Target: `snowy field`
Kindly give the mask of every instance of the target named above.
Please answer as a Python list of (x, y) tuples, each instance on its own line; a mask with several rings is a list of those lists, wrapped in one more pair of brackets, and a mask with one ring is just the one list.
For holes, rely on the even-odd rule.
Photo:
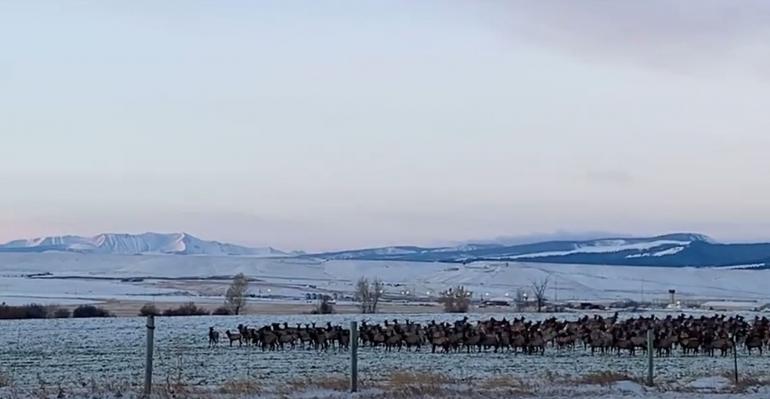
[[(770, 292), (766, 285), (770, 278), (770, 270), (732, 270), (708, 268), (663, 268), (556, 264), (480, 262), (466, 265), (459, 264), (383, 261), (321, 261), (312, 259), (153, 255), (132, 256), (120, 255), (85, 255), (68, 253), (18, 254), (0, 254), (0, 300), (12, 304), (35, 302), (67, 304), (108, 300), (220, 302), (228, 277), (241, 272), (255, 280), (249, 289), (252, 294), (277, 300), (304, 300), (306, 294), (315, 292), (351, 294), (356, 280), (362, 276), (382, 278), (389, 294), (415, 300), (435, 299), (438, 292), (459, 284), (465, 285), (478, 296), (493, 297), (514, 296), (518, 290), (530, 290), (532, 281), (550, 276), (549, 298), (561, 300), (666, 300), (669, 289), (676, 289), (678, 297), (685, 300), (736, 299), (770, 302)], [(131, 282), (120, 280), (137, 277), (144, 280)], [(27, 276), (44, 273), (44, 277), (32, 278)]]
[[(0, 321), (0, 371), (9, 377), (18, 389), (33, 389), (39, 386), (58, 386), (73, 387), (86, 386), (95, 381), (115, 381), (136, 386), (142, 381), (145, 350), (145, 320), (141, 318)], [(192, 386), (217, 386), (231, 380), (256, 380), (265, 385), (279, 386), (297, 378), (320, 380), (329, 376), (348, 375), (349, 353), (332, 350), (326, 353), (302, 349), (279, 352), (264, 352), (252, 347), (231, 347), (222, 344), (214, 348), (208, 348), (206, 334), (209, 326), (232, 329), (240, 323), (256, 326), (274, 322), (302, 323), (314, 321), (322, 325), (327, 321), (344, 324), (354, 319), (361, 320), (361, 315), (307, 316), (280, 317), (199, 317), (157, 318), (156, 327), (155, 379), (160, 382), (175, 381)], [(470, 353), (391, 352), (366, 347), (360, 349), (359, 367), (362, 380), (376, 381), (396, 372), (425, 373), (445, 375), (457, 380), (477, 381), (496, 377), (540, 381), (556, 378), (564, 380), (609, 371), (640, 379), (646, 374), (645, 356), (591, 355), (589, 350), (561, 351), (548, 347), (544, 356), (507, 353)], [(656, 358), (656, 380), (661, 384), (705, 384), (712, 379), (726, 375), (732, 370), (732, 358), (693, 356), (683, 356), (678, 353), (670, 358)], [(739, 366), (743, 375), (758, 375), (770, 368), (770, 356), (746, 355), (741, 351)], [(424, 322), (432, 319), (454, 321), (457, 315), (377, 315), (369, 318), (373, 323), (395, 318)], [(557, 314), (559, 318), (577, 318), (576, 314)], [(543, 316), (532, 314), (525, 317), (535, 320)], [(484, 319), (490, 315), (477, 315)]]

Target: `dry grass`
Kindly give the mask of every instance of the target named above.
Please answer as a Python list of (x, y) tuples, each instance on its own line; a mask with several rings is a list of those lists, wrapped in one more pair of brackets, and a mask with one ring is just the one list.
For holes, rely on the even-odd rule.
[(166, 399), (211, 399), (217, 396), (212, 393), (212, 392), (204, 388), (180, 384), (160, 384), (156, 385), (153, 385), (152, 396), (153, 398)]
[(575, 381), (580, 384), (595, 385), (600, 385), (605, 386), (622, 381), (635, 381), (635, 379), (627, 374), (623, 373), (619, 373), (611, 371), (604, 371), (584, 375)]
[(524, 395), (532, 393), (533, 387), (528, 383), (518, 378), (508, 375), (499, 375), (488, 378), (481, 383), (481, 388), (494, 391), (502, 391), (509, 395)]
[[(314, 389), (318, 389), (343, 392), (349, 390), (350, 385), (350, 381), (348, 377), (339, 375), (331, 375), (333, 376), (328, 376), (312, 378), (300, 378), (287, 381), (283, 386), (278, 389), (278, 392), (284, 395), (306, 391)], [(361, 387), (361, 381), (359, 381), (359, 387)]]
[(264, 387), (258, 382), (250, 379), (242, 379), (240, 380), (233, 380), (225, 382), (220, 388), (221, 393), (225, 394), (234, 395), (253, 395), (260, 394), (264, 391)]
[(458, 384), (457, 380), (452, 379), (445, 375), (436, 373), (399, 372), (392, 372), (385, 381), (382, 387), (387, 393), (389, 397), (400, 398), (442, 396), (447, 396), (448, 386), (452, 384)]
[(397, 387), (407, 385), (416, 385), (423, 384), (442, 385), (449, 384), (456, 381), (445, 375), (436, 373), (401, 372), (394, 372), (389, 375), (387, 382), (389, 386)]

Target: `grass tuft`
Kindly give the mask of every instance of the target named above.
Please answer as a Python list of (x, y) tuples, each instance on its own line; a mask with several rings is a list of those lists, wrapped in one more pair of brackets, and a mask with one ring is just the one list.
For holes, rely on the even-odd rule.
[(13, 380), (9, 374), (5, 372), (0, 370), (0, 388), (7, 387), (11, 386), (13, 384)]

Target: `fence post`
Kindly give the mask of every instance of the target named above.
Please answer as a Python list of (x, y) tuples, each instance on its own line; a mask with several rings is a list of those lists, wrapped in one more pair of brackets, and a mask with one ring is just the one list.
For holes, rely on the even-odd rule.
[(737, 344), (735, 336), (733, 333), (732, 340), (733, 349), (734, 357), (734, 376), (735, 384), (737, 387), (739, 383), (738, 364)]
[(358, 327), (356, 321), (352, 321), (350, 324), (351, 365), (350, 392), (358, 392), (358, 369), (357, 365), (358, 339)]
[(654, 333), (653, 329), (648, 329), (647, 334), (647, 345), (648, 365), (647, 386), (654, 386), (654, 358), (653, 354), (654, 348)]
[(147, 331), (146, 361), (144, 388), (144, 397), (149, 398), (151, 394), (152, 379), (153, 359), (154, 335), (155, 324), (154, 323), (154, 315), (148, 315), (146, 323)]

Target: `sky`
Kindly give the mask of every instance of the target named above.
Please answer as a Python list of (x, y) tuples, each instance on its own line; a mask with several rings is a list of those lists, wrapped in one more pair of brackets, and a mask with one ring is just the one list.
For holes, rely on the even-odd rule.
[(185, 231), (207, 239), (288, 249), (321, 250), (400, 244), (431, 245), (456, 241), (559, 232), (603, 231), (639, 235), (695, 230), (725, 241), (770, 241), (770, 2), (762, 0), (533, 1), (314, 1), (34, 1), (0, 1), (0, 241), (57, 234), (91, 235), (106, 232)]

